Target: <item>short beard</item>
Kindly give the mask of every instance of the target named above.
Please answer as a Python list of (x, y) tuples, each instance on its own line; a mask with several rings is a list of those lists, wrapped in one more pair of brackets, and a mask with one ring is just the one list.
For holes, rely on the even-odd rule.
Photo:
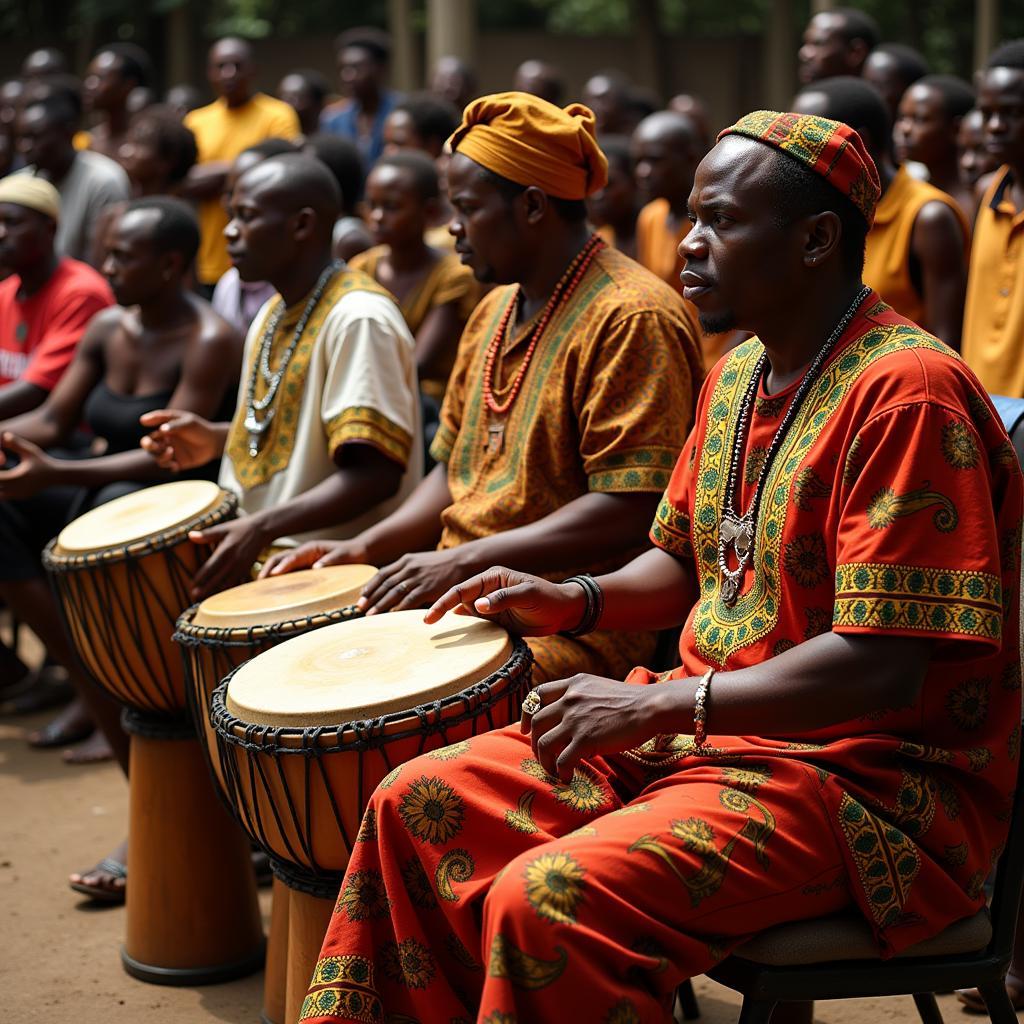
[(721, 334), (736, 329), (736, 315), (728, 310), (720, 313), (708, 315), (702, 313), (698, 313), (698, 322), (704, 334), (709, 335)]

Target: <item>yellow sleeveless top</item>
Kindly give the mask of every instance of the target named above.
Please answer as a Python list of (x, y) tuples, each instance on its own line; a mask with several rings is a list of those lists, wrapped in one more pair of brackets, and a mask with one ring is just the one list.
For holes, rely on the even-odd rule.
[(969, 252), (970, 227), (954, 199), (931, 184), (912, 178), (901, 166), (879, 204), (867, 240), (863, 281), (900, 314), (928, 330), (924, 300), (912, 281), (910, 270), (910, 249), (914, 224), (923, 206), (932, 201), (942, 202), (955, 212), (963, 230), (965, 253)]

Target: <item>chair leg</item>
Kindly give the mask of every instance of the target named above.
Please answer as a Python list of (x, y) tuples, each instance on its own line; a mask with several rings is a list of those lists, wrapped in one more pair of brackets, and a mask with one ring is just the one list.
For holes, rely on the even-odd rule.
[(942, 1016), (933, 993), (915, 993), (913, 996), (922, 1024), (944, 1024)]
[(1005, 980), (1001, 978), (978, 986), (979, 991), (986, 1005), (992, 1024), (1017, 1024), (1018, 1019), (1005, 985)]
[(765, 1001), (752, 999), (745, 995), (737, 1024), (770, 1024), (776, 1005), (776, 1001)]
[(700, 1011), (691, 980), (687, 979), (679, 985), (676, 995), (678, 1007), (682, 1014), (683, 1019), (688, 1021), (699, 1019)]

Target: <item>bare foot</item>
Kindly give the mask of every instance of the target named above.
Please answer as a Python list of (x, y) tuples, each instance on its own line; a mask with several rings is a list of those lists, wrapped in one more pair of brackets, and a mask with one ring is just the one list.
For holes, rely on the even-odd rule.
[(76, 699), (69, 705), (54, 719), (41, 729), (28, 735), (28, 745), (39, 748), (46, 748), (71, 744), (87, 738), (94, 732), (95, 725), (82, 700)]
[(82, 765), (99, 763), (113, 759), (113, 751), (101, 729), (95, 729), (91, 736), (63, 752), (62, 758), (68, 765)]
[(92, 868), (82, 873), (72, 873), (69, 877), (69, 883), (72, 889), (87, 895), (100, 902), (120, 903), (124, 900), (127, 876), (127, 840), (120, 844), (105, 858)]
[[(988, 1016), (988, 1009), (978, 989), (958, 989), (956, 994), (964, 1012)], [(1006, 990), (1014, 1010), (1024, 1009), (1024, 981), (1011, 972), (1007, 976), (1005, 982)]]

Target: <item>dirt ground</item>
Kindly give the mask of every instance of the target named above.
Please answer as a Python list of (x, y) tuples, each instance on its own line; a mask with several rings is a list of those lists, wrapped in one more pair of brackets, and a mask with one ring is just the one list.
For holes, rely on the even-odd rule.
[[(228, 984), (194, 989), (151, 986), (125, 975), (118, 956), (124, 920), (123, 908), (100, 908), (68, 889), (67, 873), (91, 865), (114, 845), (124, 832), (127, 809), (127, 788), (117, 768), (110, 764), (87, 767), (65, 767), (57, 752), (41, 752), (28, 749), (23, 736), (48, 718), (43, 714), (33, 717), (0, 720), (0, 904), (5, 912), (0, 935), (0, 1022), (99, 1024), (180, 1024), (219, 1021), (229, 1024), (258, 1024), (261, 1002), (262, 974)], [(918, 1020), (910, 997), (818, 1003), (815, 1020), (821, 1024), (911, 1024)], [(733, 1024), (737, 1018), (738, 998), (706, 978), (695, 982), (704, 1024)], [(963, 1015), (952, 996), (939, 999), (947, 1023), (981, 1020)], [(263, 914), (269, 913), (269, 890), (262, 890)]]

